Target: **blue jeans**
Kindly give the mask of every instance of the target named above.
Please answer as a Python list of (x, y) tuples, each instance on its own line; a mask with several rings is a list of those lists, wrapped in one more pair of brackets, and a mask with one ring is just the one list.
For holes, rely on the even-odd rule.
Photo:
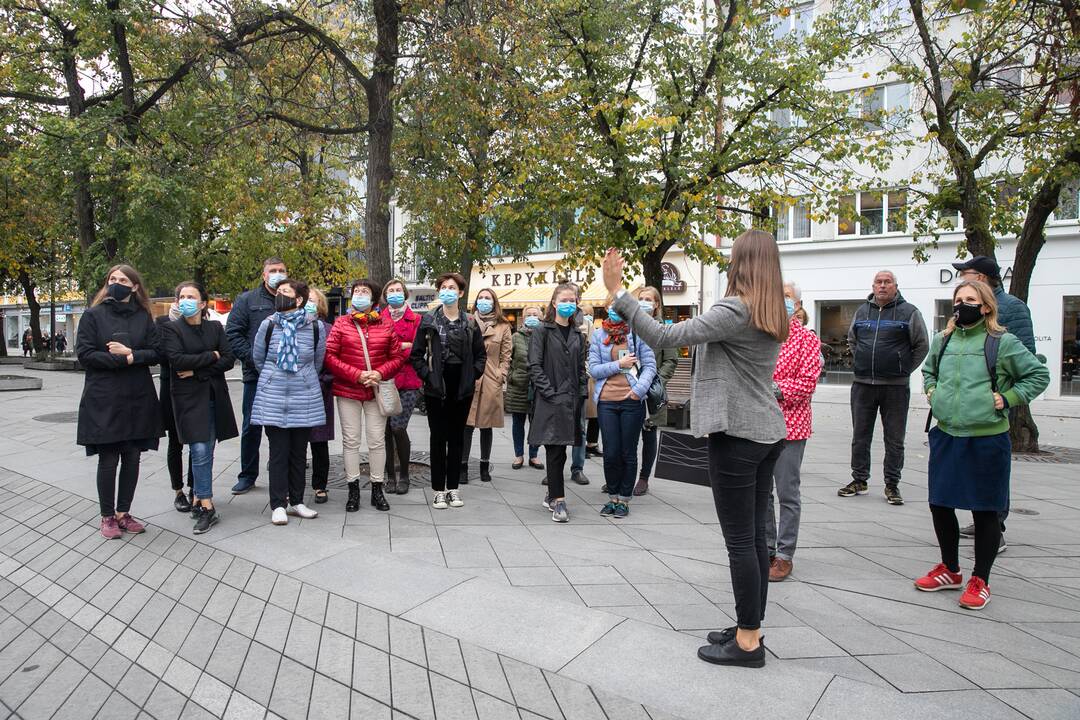
[[(512, 435), (515, 457), (523, 457), (525, 440), (525, 426), (527, 417), (527, 413), (523, 412), (516, 412), (512, 414)], [(529, 461), (537, 458), (539, 446), (529, 445)]]
[(213, 466), (214, 452), (216, 442), (215, 413), (215, 407), (212, 401), (210, 407), (209, 440), (205, 442), (196, 442), (189, 445), (190, 458), (189, 462), (193, 477), (194, 494), (197, 499), (212, 499)]
[(240, 441), (241, 446), (240, 451), (241, 470), (238, 476), (238, 481), (253, 485), (258, 478), (260, 461), (260, 448), (263, 432), (262, 426), (252, 425), (250, 421), (257, 385), (257, 381), (243, 382), (243, 391), (242, 410), (243, 416)]
[(627, 502), (632, 494), (637, 475), (638, 463), (638, 443), (645, 417), (645, 403), (640, 400), (627, 399), (622, 401), (601, 401), (597, 403), (599, 425), (603, 442), (603, 460), (605, 480), (610, 497), (616, 496)]

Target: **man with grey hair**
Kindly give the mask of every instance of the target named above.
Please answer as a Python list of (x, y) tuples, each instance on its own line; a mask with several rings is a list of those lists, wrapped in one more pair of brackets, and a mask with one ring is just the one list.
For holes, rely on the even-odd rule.
[(848, 345), (854, 356), (854, 376), (850, 397), (853, 431), (851, 462), (852, 481), (837, 491), (842, 498), (867, 494), (870, 474), (870, 448), (877, 417), (881, 416), (885, 446), (884, 474), (885, 496), (890, 505), (903, 505), (899, 487), (904, 459), (904, 443), (910, 399), (910, 374), (920, 366), (930, 349), (926, 326), (917, 308), (904, 300), (899, 292), (895, 274), (889, 270), (881, 270), (875, 276), (871, 294), (855, 313), (848, 334)]

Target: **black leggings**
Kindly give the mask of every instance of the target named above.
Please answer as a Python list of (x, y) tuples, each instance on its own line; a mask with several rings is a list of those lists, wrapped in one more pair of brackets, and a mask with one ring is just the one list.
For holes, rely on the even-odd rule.
[(586, 443), (588, 447), (593, 447), (597, 445), (600, 434), (600, 426), (597, 418), (590, 418), (587, 420), (586, 437)]
[(385, 452), (386, 456), (384, 477), (389, 478), (395, 476), (395, 451), (402, 478), (408, 477), (411, 448), (411, 442), (406, 428), (396, 429), (391, 428), (390, 419), (387, 419), (385, 433)]
[[(184, 489), (183, 479), (183, 446), (175, 430), (166, 431), (168, 436), (167, 455), (167, 465), (172, 489), (178, 492)], [(194, 486), (190, 462), (187, 471), (187, 486), (189, 490)]]
[(329, 473), (329, 454), (328, 441), (310, 441), (311, 455), (311, 483), (313, 490), (326, 490)]
[[(481, 461), (489, 461), (493, 442), (493, 428), (480, 428), (480, 444), (481, 452), (480, 457)], [(474, 427), (466, 424), (464, 432), (462, 462), (463, 465), (467, 464), (471, 450)]]
[[(112, 516), (119, 512), (126, 513), (130, 510), (138, 479), (140, 462), (140, 453), (139, 449), (117, 450), (104, 449), (98, 452), (97, 484), (101, 517)], [(120, 468), (118, 479), (117, 474), (118, 464)]]
[[(1001, 529), (997, 511), (972, 511), (975, 528), (974, 546), (975, 562), (972, 575), (987, 582), (999, 548)], [(931, 504), (930, 509), (941, 553), (942, 562), (951, 572), (958, 573), (960, 569), (959, 562), (959, 527), (955, 509)]]

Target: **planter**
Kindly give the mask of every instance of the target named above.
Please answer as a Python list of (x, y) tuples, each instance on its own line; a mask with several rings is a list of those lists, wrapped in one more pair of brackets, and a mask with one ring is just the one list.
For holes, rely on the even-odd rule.
[(82, 369), (77, 359), (71, 358), (54, 358), (56, 359), (38, 361), (34, 360), (28, 361), (23, 365), (24, 369), (47, 371), (77, 371)]
[(0, 392), (8, 392), (34, 390), (41, 390), (44, 382), (39, 378), (14, 375), (0, 375)]

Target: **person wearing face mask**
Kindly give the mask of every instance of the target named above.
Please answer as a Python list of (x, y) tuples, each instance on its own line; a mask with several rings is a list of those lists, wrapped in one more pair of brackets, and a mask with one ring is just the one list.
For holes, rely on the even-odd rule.
[(351, 310), (336, 320), (327, 343), (326, 365), (334, 375), (333, 392), (337, 399), (342, 434), (343, 456), (348, 487), (347, 511), (354, 512), (360, 510), (359, 480), (362, 437), (367, 440), (369, 476), (371, 483), (370, 505), (381, 511), (390, 510), (383, 488), (383, 474), (385, 466), (385, 418), (382, 414), (376, 396), (379, 381), (393, 379), (407, 358), (392, 324), (384, 321), (375, 304), (382, 290), (370, 280), (362, 279), (353, 284), (351, 292)]
[[(507, 380), (504, 404), (505, 412), (510, 413), (512, 418), (512, 433), (515, 455), (512, 468), (516, 470), (524, 466), (525, 427), (533, 394), (528, 368), (528, 355), (529, 345), (532, 334), (541, 323), (542, 312), (540, 308), (533, 306), (522, 309), (524, 318), (521, 326), (513, 336), (510, 368)], [(528, 450), (528, 461), (531, 468), (542, 470), (546, 467), (537, 459), (539, 446), (530, 444)]]
[(474, 303), (473, 316), (483, 338), (486, 356), (486, 363), (482, 376), (478, 379), (466, 425), (463, 443), (463, 453), (460, 482), (468, 483), (468, 459), (471, 449), (474, 428), (480, 428), (480, 479), (484, 482), (491, 482), (490, 459), (493, 440), (493, 428), (501, 428), (504, 424), (504, 409), (503, 386), (509, 371), (512, 349), (512, 329), (502, 312), (497, 296), (490, 288), (479, 290)]
[(259, 454), (262, 437), (262, 427), (251, 422), (252, 406), (257, 389), (258, 371), (253, 359), (253, 349), (257, 334), (264, 320), (275, 312), (275, 301), (279, 284), (287, 278), (286, 264), (278, 257), (270, 257), (263, 261), (262, 282), (253, 289), (240, 294), (235, 300), (229, 314), (226, 326), (226, 334), (235, 357), (243, 368), (243, 388), (240, 460), (240, 470), (237, 481), (231, 490), (234, 495), (249, 492), (255, 484), (259, 473), (260, 459)]
[(108, 269), (105, 284), (96, 294), (80, 323), (76, 343), (76, 355), (85, 372), (84, 387), (78, 413), (77, 444), (84, 446), (88, 456), (98, 455), (97, 486), (101, 518), (100, 532), (107, 539), (119, 538), (124, 533), (142, 533), (146, 527), (129, 513), (138, 480), (141, 452), (157, 449), (163, 430), (160, 406), (149, 367), (159, 363), (159, 331), (151, 315), (149, 299), (142, 278), (133, 267), (121, 264)]
[[(667, 425), (667, 413), (666, 406), (658, 412), (646, 418), (642, 430), (642, 454), (638, 480), (633, 490), (635, 496), (647, 495), (649, 479), (658, 453), (659, 427)], [(642, 311), (650, 315), (659, 322), (663, 322), (663, 308), (661, 294), (655, 287), (646, 286), (637, 290), (634, 294)], [(665, 388), (678, 366), (679, 352), (678, 348), (661, 348), (658, 352), (654, 351), (657, 370), (657, 374)]]
[[(334, 439), (334, 398), (332, 390), (333, 376), (325, 362), (319, 373), (320, 386), (326, 418), (325, 424), (312, 429), (309, 441), (311, 453), (311, 481), (315, 504), (322, 504), (328, 501), (327, 486), (329, 475), (329, 441)], [(329, 337), (331, 326), (326, 320), (329, 310), (327, 299), (323, 292), (315, 288), (310, 288), (308, 301), (305, 306), (305, 310), (309, 316), (317, 319), (325, 335)]]
[(542, 323), (531, 335), (528, 360), (530, 378), (534, 388), (534, 405), (529, 434), (529, 444), (544, 445), (547, 463), (547, 491), (543, 504), (551, 511), (553, 522), (565, 523), (570, 520), (565, 496), (564, 475), (568, 447), (581, 445), (584, 440), (582, 431), (584, 404), (588, 385), (586, 367), (587, 346), (585, 336), (574, 323), (580, 296), (576, 284), (562, 283), (554, 289)]
[(430, 436), (430, 456), (433, 498), (432, 507), (436, 509), (456, 508), (464, 505), (459, 490), (460, 468), (463, 455), (464, 430), (477, 380), (482, 376), (487, 360), (483, 338), (476, 323), (460, 312), (459, 303), (466, 290), (466, 280), (459, 273), (444, 273), (435, 280), (441, 306), (423, 316), (408, 360), (423, 382)]
[[(159, 395), (163, 427), (168, 439), (166, 460), (171, 486), (174, 493), (174, 508), (180, 513), (190, 513), (194, 502), (193, 478), (189, 462), (187, 473), (187, 493), (184, 488), (183, 445), (177, 433), (171, 398), (172, 372), (166, 356), (162, 353), (159, 365)], [(182, 317), (178, 305), (178, 301), (174, 299), (167, 314), (154, 318), (160, 335), (167, 324)]]
[(306, 455), (311, 430), (327, 422), (318, 377), (327, 350), (326, 334), (317, 319), (305, 311), (309, 290), (306, 283), (292, 278), (279, 282), (274, 300), (275, 313), (260, 323), (251, 354), (259, 376), (251, 413), (251, 423), (263, 427), (268, 437), (270, 454), (269, 483), (271, 522), (275, 525), (287, 525), (289, 514), (310, 520), (319, 514), (304, 504)]
[(204, 534), (217, 523), (219, 519), (213, 502), (212, 481), (215, 443), (239, 436), (224, 374), (235, 364), (222, 324), (205, 318), (208, 296), (199, 283), (187, 280), (176, 288), (177, 306), (182, 317), (165, 325), (162, 334), (162, 349), (174, 376), (171, 387), (172, 403), (177, 433), (181, 442), (188, 446), (195, 491), (193, 534)]
[[(930, 511), (942, 561), (914, 584), (922, 592), (965, 588), (958, 601), (962, 608), (980, 610), (990, 601), (989, 574), (998, 551), (1000, 532), (998, 513), (1008, 505), (1011, 462), (1008, 409), (1032, 402), (1049, 384), (1049, 370), (998, 322), (996, 297), (989, 285), (969, 279), (956, 286), (953, 297), (953, 315), (944, 331), (935, 336), (923, 370), (924, 388), (936, 426), (931, 430), (928, 417), (929, 444), (928, 483)], [(975, 523), (974, 569), (965, 587), (958, 557), (959, 527), (955, 509), (971, 509)]]
[[(408, 425), (419, 398), (422, 383), (411, 364), (406, 360), (394, 378), (401, 402), (403, 412), (386, 420), (385, 436), (386, 458), (384, 486), (387, 493), (406, 494), (410, 488), (410, 467), (411, 441), (408, 434)], [(382, 313), (384, 323), (392, 327), (401, 344), (401, 348), (407, 359), (413, 345), (420, 323), (420, 316), (412, 311), (406, 302), (410, 294), (402, 279), (393, 279), (384, 285), (382, 295), (384, 302)], [(398, 461), (399, 472), (395, 473), (395, 457)]]

